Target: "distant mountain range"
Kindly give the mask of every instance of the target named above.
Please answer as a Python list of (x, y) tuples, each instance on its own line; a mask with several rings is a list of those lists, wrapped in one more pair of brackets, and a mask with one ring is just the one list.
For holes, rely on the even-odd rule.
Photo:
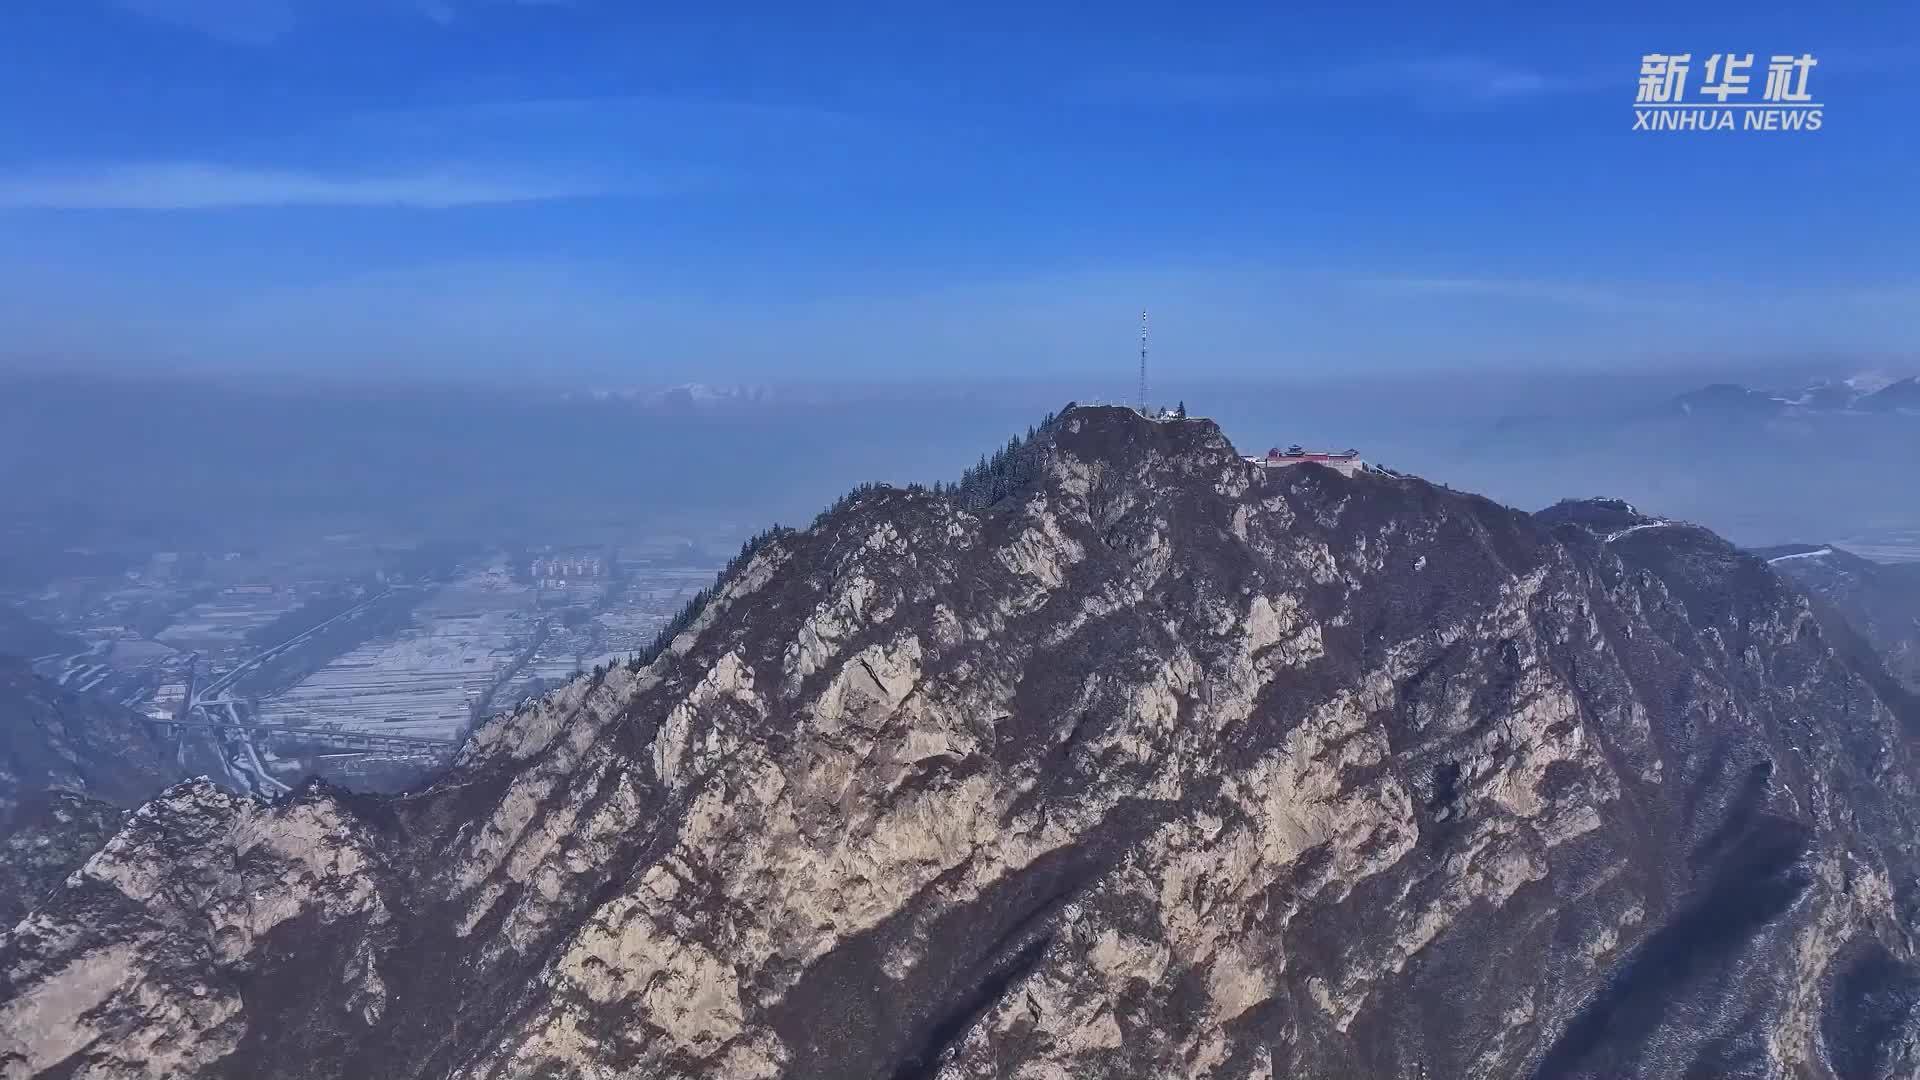
[(651, 410), (671, 412), (702, 412), (764, 407), (784, 399), (772, 386), (760, 384), (743, 384), (731, 386), (718, 386), (700, 383), (687, 383), (661, 388), (631, 389), (597, 389), (580, 394), (570, 394), (570, 398), (607, 402), (620, 402)]
[(1754, 388), (1732, 383), (1717, 383), (1684, 393), (1674, 398), (1674, 407), (1688, 415), (1740, 418), (1766, 418), (1808, 414), (1859, 413), (1920, 413), (1920, 377), (1893, 379), (1871, 375), (1862, 375), (1842, 380), (1816, 380), (1795, 391), (1785, 392)]

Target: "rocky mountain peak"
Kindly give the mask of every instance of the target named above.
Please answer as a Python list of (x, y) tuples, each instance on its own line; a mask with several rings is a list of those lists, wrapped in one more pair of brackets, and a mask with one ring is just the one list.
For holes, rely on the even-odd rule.
[(1911, 752), (1883, 701), (1827, 645), (1805, 602), (1754, 559), (1618, 507), (1529, 515), (1406, 477), (1248, 465), (1210, 421), (1153, 421), (1123, 408), (1070, 408), (950, 489), (872, 488), (751, 547), (654, 657), (586, 677), (477, 731), (450, 773), (426, 790), (389, 799), (312, 786), (270, 805), (190, 785), (155, 801), (0, 942), (0, 1067), (9, 1076), (585, 1077), (1426, 1076), (1908, 1075), (1920, 1061)]
[(1623, 499), (1607, 497), (1564, 500), (1536, 515), (1542, 522), (1549, 525), (1571, 524), (1598, 535), (1603, 536), (1639, 525), (1650, 524), (1659, 519), (1641, 513), (1637, 507)]

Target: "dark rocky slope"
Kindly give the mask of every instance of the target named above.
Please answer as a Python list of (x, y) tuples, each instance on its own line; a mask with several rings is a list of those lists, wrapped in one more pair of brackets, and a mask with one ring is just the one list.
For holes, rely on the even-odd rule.
[(4, 602), (0, 602), (0, 655), (32, 659), (46, 654), (78, 652), (85, 648), (84, 643), (63, 633)]
[(1913, 752), (1886, 704), (1829, 646), (1804, 597), (1716, 537), (1607, 504), (1566, 504), (1537, 518), (1415, 481), (1302, 467), (1263, 478), (1205, 421), (1151, 423), (1123, 409), (1073, 409), (1039, 436), (1022, 489), (984, 509), (935, 493), (875, 490), (759, 547), (656, 663), (585, 680), (478, 731), (444, 781), (409, 797), (361, 797), (314, 785), (270, 806), (190, 783), (149, 804), (63, 889), (0, 941), (0, 1074), (9, 1077), (1079, 1077), (1905, 1077), (1920, 1072)]
[(10, 927), (34, 903), (100, 847), (120, 827), (120, 806), (131, 809), (185, 776), (138, 715), (113, 703), (74, 693), (35, 675), (26, 662), (0, 655), (0, 927)]
[(1862, 637), (1886, 663), (1887, 669), (1911, 691), (1920, 693), (1920, 563), (1877, 563), (1830, 545), (1798, 545), (1758, 552), (1779, 573), (1808, 591), (1830, 629), (1840, 624)]
[(115, 806), (66, 791), (44, 791), (31, 795), (0, 817), (0, 925), (12, 926), (66, 877), (105, 845), (121, 827), (125, 812)]
[(137, 805), (184, 777), (165, 745), (135, 713), (114, 703), (69, 691), (34, 674), (26, 662), (0, 655), (0, 819), (19, 802), (50, 789), (60, 789), (127, 806)]

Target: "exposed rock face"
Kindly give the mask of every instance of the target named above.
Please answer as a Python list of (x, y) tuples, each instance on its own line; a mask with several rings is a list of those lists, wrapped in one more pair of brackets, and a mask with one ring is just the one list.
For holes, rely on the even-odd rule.
[(1806, 601), (1765, 567), (1708, 534), (1599, 505), (1562, 506), (1538, 519), (1412, 480), (1299, 468), (1262, 479), (1206, 421), (1152, 423), (1120, 409), (1072, 409), (1040, 437), (1036, 481), (984, 511), (921, 492), (877, 491), (759, 549), (667, 653), (645, 670), (586, 679), (476, 733), (444, 781), (398, 799), (353, 796), (315, 785), (269, 807), (198, 784), (171, 789), (0, 942), (0, 1076), (131, 1077), (1208, 1077), (1913, 1076), (1920, 1068), (1913, 751), (1875, 691), (1830, 649)]

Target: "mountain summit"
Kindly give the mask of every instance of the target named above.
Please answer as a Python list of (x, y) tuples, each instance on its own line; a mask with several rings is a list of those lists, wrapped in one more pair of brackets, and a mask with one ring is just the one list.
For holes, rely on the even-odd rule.
[(1151, 421), (1125, 408), (1071, 408), (1007, 454), (995, 484), (949, 492), (874, 488), (750, 549), (650, 664), (597, 673), (478, 730), (442, 781), (405, 797), (357, 796), (313, 783), (270, 805), (189, 783), (148, 804), (60, 890), (0, 940), (0, 1073), (8, 1077), (1071, 1077), (1913, 1076), (1920, 1068), (1920, 969), (1914, 965), (1916, 764), (1900, 718), (1827, 645), (1807, 601), (1757, 560), (1692, 527), (1656, 528), (1624, 503), (1537, 518), (1410, 478), (1248, 464), (1208, 420)]

